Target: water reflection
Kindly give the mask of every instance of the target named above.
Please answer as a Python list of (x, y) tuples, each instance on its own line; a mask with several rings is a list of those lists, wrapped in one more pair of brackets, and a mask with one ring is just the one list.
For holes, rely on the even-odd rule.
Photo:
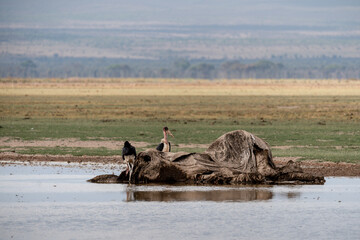
[(135, 201), (156, 201), (161, 202), (184, 201), (213, 201), (217, 202), (228, 201), (258, 201), (269, 200), (273, 198), (273, 194), (271, 191), (262, 189), (247, 189), (225, 190), (199, 191), (134, 191), (130, 189), (125, 193), (127, 193), (127, 197), (126, 201), (130, 202)]
[(298, 192), (289, 192), (286, 194), (288, 199), (296, 199), (300, 198), (300, 193)]

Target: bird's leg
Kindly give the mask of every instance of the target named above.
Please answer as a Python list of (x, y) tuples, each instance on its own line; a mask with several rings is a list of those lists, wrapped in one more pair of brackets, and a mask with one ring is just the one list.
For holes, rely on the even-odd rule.
[(130, 170), (129, 175), (129, 184), (131, 181), (131, 177), (133, 170), (133, 164), (129, 163), (129, 172)]
[(129, 163), (127, 163), (126, 172), (127, 175), (129, 172)]

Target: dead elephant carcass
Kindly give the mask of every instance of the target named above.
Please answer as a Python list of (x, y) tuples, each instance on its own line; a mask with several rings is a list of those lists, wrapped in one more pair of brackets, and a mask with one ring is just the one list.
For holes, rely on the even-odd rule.
[[(140, 152), (135, 162), (133, 173), (131, 179), (131, 183), (175, 183), (198, 184), (243, 184), (247, 183), (254, 184), (299, 183), (320, 184), (325, 182), (324, 177), (320, 176), (314, 176), (303, 172), (298, 163), (290, 162), (284, 167), (278, 169), (274, 164), (270, 148), (266, 142), (252, 134), (243, 130), (237, 130), (225, 134), (212, 143), (204, 153), (190, 153), (182, 152), (174, 153), (157, 151), (152, 149)], [(110, 177), (112, 182), (128, 182), (127, 176), (123, 173), (118, 177)], [(93, 180), (93, 182), (101, 182), (108, 178), (104, 176), (102, 180)]]

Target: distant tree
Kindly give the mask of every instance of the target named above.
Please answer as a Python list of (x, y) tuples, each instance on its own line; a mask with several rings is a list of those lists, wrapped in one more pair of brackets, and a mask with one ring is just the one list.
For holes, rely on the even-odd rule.
[(339, 78), (337, 77), (341, 75), (339, 73), (345, 69), (341, 66), (334, 64), (329, 64), (331, 65), (327, 65), (322, 68), (322, 72), (323, 72), (325, 78)]
[(186, 71), (191, 65), (188, 60), (183, 59), (179, 59), (174, 62), (174, 76), (177, 77), (182, 77), (184, 76)]
[(130, 77), (132, 72), (132, 70), (128, 65), (124, 64), (115, 64), (110, 66), (109, 65), (108, 69), (110, 77)]
[(32, 60), (28, 60), (21, 63), (21, 65), (22, 67), (27, 68), (36, 68), (37, 66)]
[(236, 61), (229, 61), (222, 64), (219, 70), (219, 75), (224, 78), (231, 79), (235, 78), (239, 78), (243, 77), (243, 73), (246, 66), (245, 64), (241, 64), (240, 62)]
[(189, 68), (187, 72), (187, 75), (192, 78), (212, 79), (214, 78), (214, 76), (215, 69), (214, 65), (205, 63), (199, 63), (201, 64), (194, 65)]
[(169, 78), (171, 74), (169, 70), (170, 69), (162, 68), (157, 72), (158, 77), (163, 78)]
[[(217, 78), (239, 79), (244, 78), (327, 78), (350, 79), (360, 79), (360, 58), (349, 58), (322, 56), (315, 58), (309, 58), (305, 56), (299, 55), (299, 58), (286, 59), (275, 56), (270, 60), (263, 60), (255, 62), (249, 59), (240, 59), (237, 61), (215, 60), (201, 59), (202, 63), (191, 64), (192, 61), (201, 61), (199, 60), (175, 59), (145, 60), (124, 59), (90, 58), (79, 58), (63, 57), (56, 55), (49, 57), (34, 57), (24, 60), (24, 56), (10, 55), (0, 55), (0, 77), (49, 77), (53, 78), (58, 77), (131, 77), (152, 78), (156, 77), (177, 78), (183, 78), (187, 77), (212, 79)], [(169, 65), (169, 60), (173, 63)]]
[(23, 75), (24, 78), (31, 77), (37, 77), (38, 74), (36, 70), (37, 65), (31, 60), (27, 60), (23, 62), (20, 65), (22, 69)]
[(249, 77), (258, 78), (275, 78), (279, 76), (280, 72), (279, 71), (283, 68), (283, 64), (277, 64), (267, 60), (261, 60), (255, 63), (251, 64), (250, 64), (245, 67), (245, 71)]

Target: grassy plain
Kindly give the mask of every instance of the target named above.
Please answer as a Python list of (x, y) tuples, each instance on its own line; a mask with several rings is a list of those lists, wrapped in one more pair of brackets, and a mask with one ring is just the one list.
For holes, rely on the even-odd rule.
[(147, 146), (138, 147), (139, 150), (156, 146), (162, 137), (161, 128), (166, 124), (173, 132), (176, 138), (172, 140), (175, 151), (203, 151), (207, 145), (226, 132), (237, 129), (243, 129), (251, 132), (266, 140), (272, 146), (274, 157), (297, 157), (304, 160), (311, 159), (360, 163), (360, 81), (352, 80), (294, 80), (290, 79), (276, 80), (218, 80), (214, 81), (186, 79), (182, 80), (158, 79), (0, 79), (0, 124), (1, 152), (10, 151), (33, 154), (113, 155), (120, 154), (120, 150), (109, 149), (102, 147), (95, 148), (58, 146), (54, 147), (40, 146), (12, 146), (6, 143), (14, 139), (25, 142), (61, 139), (80, 139), (84, 141), (96, 140), (101, 141), (122, 141), (147, 142)]

